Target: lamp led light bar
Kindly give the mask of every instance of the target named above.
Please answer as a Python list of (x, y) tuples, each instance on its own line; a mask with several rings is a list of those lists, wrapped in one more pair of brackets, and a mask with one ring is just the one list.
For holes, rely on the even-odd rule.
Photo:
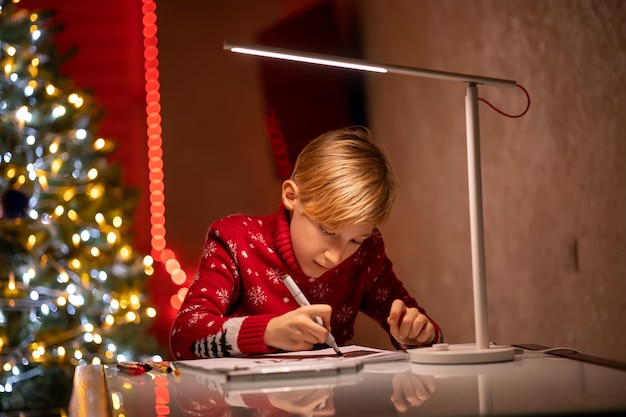
[(310, 56), (308, 57), (286, 53), (266, 51), (241, 47), (232, 47), (231, 52), (240, 53), (279, 59), (330, 66), (373, 72), (386, 73), (387, 69), (379, 66), (363, 65), (358, 63), (343, 61), (332, 60), (323, 58)]

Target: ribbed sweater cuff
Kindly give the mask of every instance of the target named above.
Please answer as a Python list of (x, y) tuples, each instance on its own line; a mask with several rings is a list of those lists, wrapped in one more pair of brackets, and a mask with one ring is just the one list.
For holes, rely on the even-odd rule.
[(256, 354), (261, 353), (268, 353), (275, 352), (277, 349), (265, 345), (263, 339), (267, 324), (274, 316), (267, 314), (262, 315), (256, 315), (247, 317), (243, 322), (240, 330), (238, 340), (239, 350), (243, 353), (252, 353)]

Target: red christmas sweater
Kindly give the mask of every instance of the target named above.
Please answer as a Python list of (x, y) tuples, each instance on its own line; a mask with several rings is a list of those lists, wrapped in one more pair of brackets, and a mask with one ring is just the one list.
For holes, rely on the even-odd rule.
[[(265, 345), (262, 339), (269, 319), (299, 307), (280, 278), (285, 274), (290, 274), (311, 304), (327, 304), (332, 307), (331, 328), (337, 343), (342, 346), (353, 337), (355, 321), (359, 310), (370, 317), (389, 333), (389, 327), (386, 321), (393, 301), (400, 298), (408, 307), (415, 307), (426, 313), (408, 293), (393, 271), (391, 262), (385, 254), (383, 238), (376, 228), (354, 254), (318, 278), (310, 278), (304, 275), (297, 263), (291, 244), (287, 210), (281, 206), (278, 213), (266, 216), (233, 215), (216, 221), (209, 228), (197, 272), (173, 324), (170, 339), (170, 349), (175, 359), (209, 358), (275, 352), (275, 348)], [(441, 342), (442, 334), (437, 324), (432, 322), (436, 329), (435, 342)], [(390, 336), (392, 343), (398, 347), (398, 343)]]

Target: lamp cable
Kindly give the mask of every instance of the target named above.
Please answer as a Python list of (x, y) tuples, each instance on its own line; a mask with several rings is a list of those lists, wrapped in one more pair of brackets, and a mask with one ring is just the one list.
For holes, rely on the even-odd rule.
[(484, 99), (479, 97), (478, 100), (483, 102), (500, 114), (512, 118), (517, 118), (521, 117), (527, 113), (530, 107), (531, 101), (530, 96), (527, 90), (521, 85), (517, 84), (516, 87), (520, 88), (525, 94), (527, 99), (527, 103), (526, 107), (522, 113), (516, 115), (507, 113), (499, 109), (493, 105), (488, 101)]

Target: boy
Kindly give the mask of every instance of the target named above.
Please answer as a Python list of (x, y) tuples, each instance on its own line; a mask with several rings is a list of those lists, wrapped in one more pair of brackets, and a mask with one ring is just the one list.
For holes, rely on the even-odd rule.
[[(234, 215), (216, 221), (209, 229), (198, 271), (174, 322), (170, 338), (170, 347), (175, 359), (204, 358), (268, 353), (283, 350), (289, 351), (308, 350), (326, 341), (330, 328), (339, 346), (353, 338), (355, 317), (360, 310), (385, 328), (396, 348), (423, 346), (442, 342), (441, 330), (409, 294), (394, 274), (391, 263), (385, 254), (383, 240), (378, 229), (389, 217), (395, 197), (395, 181), (385, 154), (371, 141), (369, 131), (363, 127), (352, 127), (325, 133), (308, 144), (298, 156), (291, 178), (282, 184), (282, 201), (278, 213), (261, 217)], [(286, 273), (290, 275), (312, 305), (300, 308), (281, 280)], [(315, 317), (321, 317), (324, 327), (316, 323)]]

